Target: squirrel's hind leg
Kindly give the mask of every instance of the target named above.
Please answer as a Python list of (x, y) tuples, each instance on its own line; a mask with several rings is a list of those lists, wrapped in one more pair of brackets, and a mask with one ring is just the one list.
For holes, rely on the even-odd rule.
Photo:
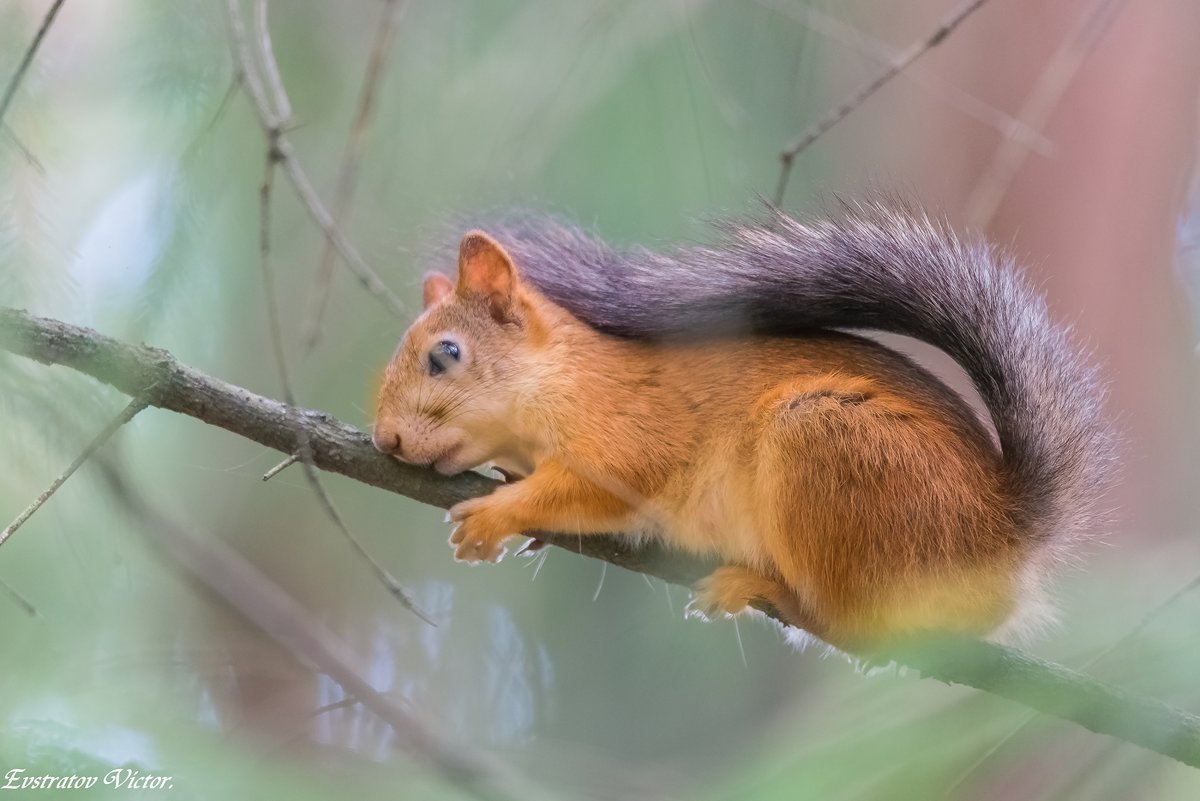
[(786, 622), (806, 630), (837, 648), (849, 649), (869, 632), (878, 598), (889, 590), (891, 581), (906, 568), (908, 542), (890, 539), (896, 510), (909, 503), (915, 489), (889, 462), (912, 436), (897, 398), (868, 377), (836, 373), (801, 378), (782, 383), (759, 398), (750, 431), (754, 467), (751, 488), (759, 515), (755, 556), (778, 576), (778, 584), (803, 605), (780, 606), (769, 598)]
[(985, 634), (1005, 620), (1014, 604), (1014, 567), (1020, 564), (1019, 541), (1008, 531), (987, 450), (971, 440), (946, 413), (900, 387), (864, 376), (825, 375), (788, 382), (763, 395), (755, 414), (753, 490), (761, 513), (758, 528), (759, 559), (774, 569), (786, 585), (803, 589), (804, 596), (826, 625), (826, 634), (817, 636), (844, 650), (855, 651), (872, 643), (916, 631), (945, 630)]
[(739, 615), (751, 609), (769, 613), (791, 626), (802, 629), (819, 637), (824, 637), (826, 633), (824, 625), (793, 590), (778, 580), (746, 567), (735, 565), (727, 565), (719, 568), (696, 584), (694, 597), (688, 607), (689, 613), (709, 619), (724, 615)]

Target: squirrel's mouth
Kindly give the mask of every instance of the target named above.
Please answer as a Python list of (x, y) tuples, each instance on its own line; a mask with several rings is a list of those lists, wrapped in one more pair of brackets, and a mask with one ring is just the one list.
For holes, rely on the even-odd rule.
[(433, 469), (440, 474), (448, 476), (463, 472), (468, 466), (461, 463), (458, 458), (462, 449), (462, 444), (453, 446), (441, 455), (433, 460), (432, 465)]
[(468, 443), (461, 432), (451, 431), (429, 432), (418, 429), (402, 432), (400, 436), (400, 446), (392, 451), (392, 456), (399, 461), (413, 466), (435, 470), (442, 475), (455, 475), (475, 465), (465, 463), (464, 452)]

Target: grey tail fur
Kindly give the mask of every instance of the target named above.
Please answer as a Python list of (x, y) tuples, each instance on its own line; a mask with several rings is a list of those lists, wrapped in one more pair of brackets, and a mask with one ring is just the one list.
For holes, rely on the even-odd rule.
[(524, 279), (587, 323), (618, 336), (643, 339), (726, 335), (734, 331), (794, 335), (818, 328), (861, 328), (897, 332), (936, 345), (955, 359), (970, 376), (988, 408), (998, 434), (1006, 473), (1024, 530), (1039, 541), (1061, 545), (1086, 534), (1100, 521), (1095, 502), (1110, 483), (1115, 441), (1101, 411), (1104, 392), (1094, 369), (1071, 343), (1065, 330), (1051, 322), (1044, 300), (1024, 280), (1009, 259), (984, 243), (960, 241), (945, 225), (897, 204), (847, 204), (837, 217), (803, 222), (771, 209), (762, 220), (720, 222), (721, 240), (715, 246), (686, 248), (663, 254), (641, 249), (618, 252), (576, 228), (541, 216), (490, 225), (489, 230), (512, 254)]

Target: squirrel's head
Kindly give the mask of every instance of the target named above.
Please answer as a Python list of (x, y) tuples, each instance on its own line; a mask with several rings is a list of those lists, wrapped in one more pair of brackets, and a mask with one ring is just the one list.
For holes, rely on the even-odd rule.
[(520, 398), (536, 391), (538, 368), (537, 347), (545, 341), (547, 329), (539, 313), (534, 293), (521, 285), (513, 261), (498, 243), (480, 231), (466, 233), (460, 245), (457, 283), (439, 273), (426, 275), (423, 288), (423, 312), (407, 331), (385, 371), (379, 395), (373, 437), (374, 447), (412, 465), (431, 466), (448, 476), (492, 460), (513, 447), (515, 441), (514, 422), (520, 418)]

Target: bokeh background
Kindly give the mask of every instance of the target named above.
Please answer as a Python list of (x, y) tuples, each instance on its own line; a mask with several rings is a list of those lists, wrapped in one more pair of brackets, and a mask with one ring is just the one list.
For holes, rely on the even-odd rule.
[[(1200, 797), (1200, 772), (982, 694), (886, 670), (866, 677), (840, 658), (790, 650), (775, 629), (754, 621), (703, 624), (683, 619), (687, 591), (561, 552), (474, 569), (452, 563), (440, 511), (330, 475), (324, 480), (350, 527), (439, 623), (429, 628), (392, 601), (327, 520), (296, 467), (262, 484), (279, 455), (185, 417), (148, 409), (105, 448), (140, 494), (193, 532), (229, 544), (346, 641), (366, 677), (462, 752), (491, 759), (523, 799), (1187, 799)], [(965, 230), (980, 230), (1010, 248), (1104, 366), (1126, 450), (1112, 529), (1059, 584), (1064, 623), (1034, 650), (1072, 666), (1088, 665), (1101, 679), (1200, 711), (1200, 590), (1145, 616), (1200, 574), (1196, 344), (1200, 277), (1200, 186), (1193, 174), (1200, 93), (1200, 5), (1191, 0), (991, 0), (948, 39), (798, 158), (784, 205), (802, 211), (879, 186), (909, 192)], [(779, 149), (902, 48), (929, 35), (950, 6), (942, 1), (800, 0), (408, 0), (398, 14), (343, 228), (369, 262), (414, 311), (426, 253), (456, 215), (523, 207), (570, 215), (617, 243), (657, 245), (705, 238), (703, 219), (751, 210), (775, 190)], [(221, 0), (66, 0), (0, 131), (0, 302), (170, 349), (184, 363), (271, 397), (283, 394), (270, 349), (258, 255), (258, 202), (266, 141), (235, 73)], [(372, 797), (450, 800), (471, 794), (409, 754), (394, 732), (159, 553), (89, 464), (0, 551), (0, 578), (37, 610), (0, 596), (0, 771), (101, 774), (117, 765), (174, 776), (170, 799)], [(373, 380), (405, 327), (335, 265), (323, 335), (313, 349), (303, 345), (323, 239), (281, 177), (272, 202), (272, 238), (287, 355), (299, 402), (368, 427)], [(322, 197), (331, 200), (374, 41), (394, 9), (379, 0), (280, 0), (270, 5), (270, 35), (294, 112), (288, 136)], [(127, 400), (84, 376), (0, 354), (0, 522), (14, 518)], [(0, 80), (8, 80), (50, 3), (42, 0), (0, 2)], [(961, 385), (953, 365), (920, 347), (917, 354)]]

